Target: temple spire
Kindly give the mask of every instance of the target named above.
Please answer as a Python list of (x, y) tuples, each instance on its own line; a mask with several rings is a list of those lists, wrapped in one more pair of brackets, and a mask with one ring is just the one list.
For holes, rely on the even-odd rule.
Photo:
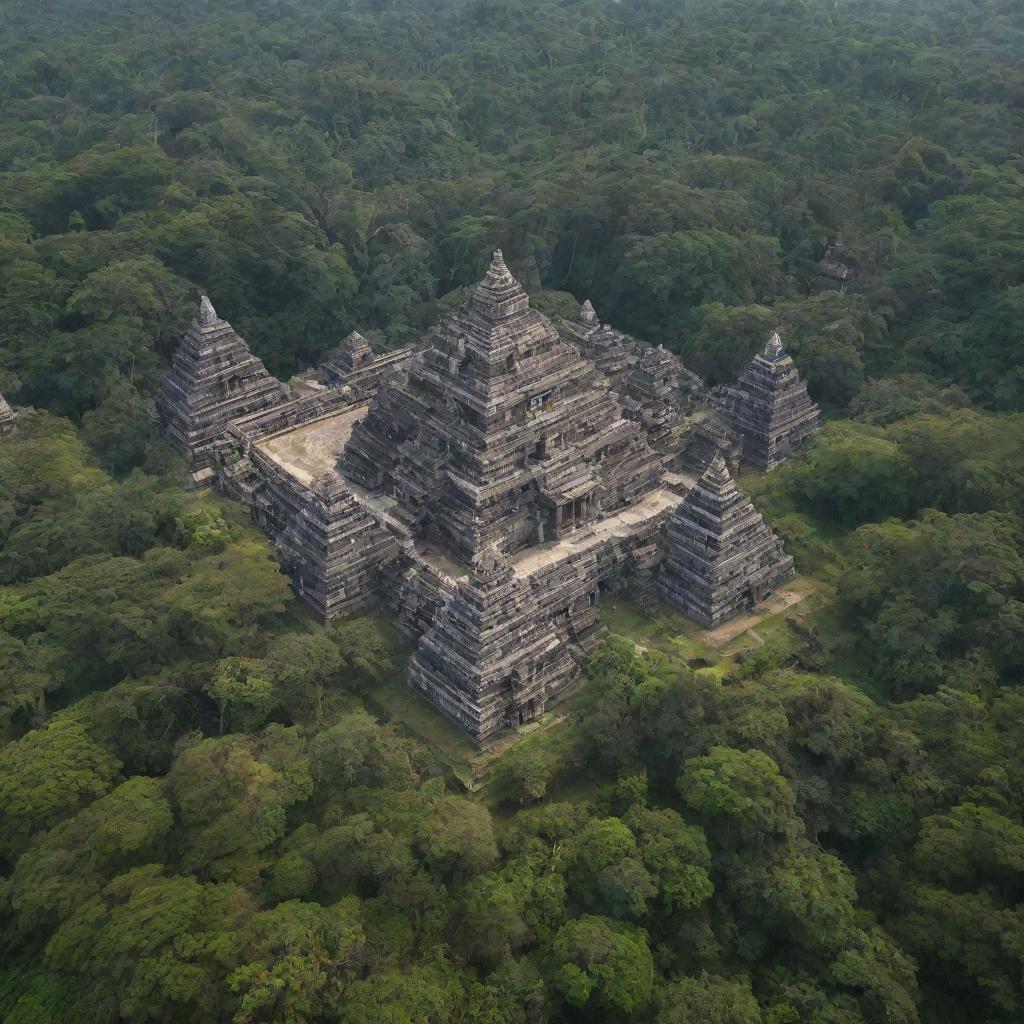
[(732, 428), (744, 436), (744, 459), (761, 469), (769, 471), (790, 455), (812, 434), (821, 428), (821, 415), (817, 405), (812, 401), (791, 357), (785, 352), (779, 332), (774, 331), (763, 350), (752, 359), (735, 385), (729, 388), (718, 404), (719, 410)]
[(219, 318), (213, 305), (208, 296), (204, 294), (201, 297), (198, 320), (201, 325), (208, 326), (217, 322)]
[(478, 301), (493, 302), (497, 299), (505, 298), (512, 294), (526, 295), (520, 284), (513, 276), (505, 263), (501, 248), (493, 251), (491, 263), (485, 276), (477, 288), (476, 297)]
[(493, 254), (491, 263), (485, 276), (476, 289), (471, 304), (475, 311), (487, 321), (493, 323), (525, 312), (529, 307), (529, 300), (521, 284), (515, 279), (506, 266), (501, 249), (496, 249)]
[(762, 601), (771, 591), (794, 575), (793, 558), (784, 552), (782, 543), (735, 484), (719, 452), (693, 488), (671, 514), (666, 529), (668, 548), (658, 582), (663, 599), (710, 629)]
[(781, 338), (777, 330), (773, 332), (764, 349), (764, 356), (770, 360), (774, 360), (781, 357), (785, 354)]
[(725, 460), (721, 452), (718, 451), (701, 476), (701, 482), (721, 487), (726, 485), (731, 482), (731, 477)]
[(262, 363), (227, 322), (218, 316), (208, 296), (202, 295), (198, 312), (172, 358), (172, 369), (162, 380), (155, 398), (157, 412), (163, 428), (173, 442), (188, 454), (193, 472), (193, 481), (196, 487), (212, 485), (215, 475), (214, 448), (227, 422), (271, 407), (288, 399), (286, 388), (267, 372)]
[(581, 306), (577, 316), (578, 322), (589, 325), (596, 325), (597, 321), (597, 316), (596, 311), (590, 300), (586, 299)]
[(499, 248), (493, 251), (492, 260), (487, 275), (488, 283), (496, 287), (506, 287), (512, 284), (516, 284), (515, 280), (506, 266), (503, 255), (502, 250)]

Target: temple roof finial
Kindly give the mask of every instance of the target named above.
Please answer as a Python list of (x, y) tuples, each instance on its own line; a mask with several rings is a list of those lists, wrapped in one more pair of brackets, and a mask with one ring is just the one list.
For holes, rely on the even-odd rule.
[(208, 325), (215, 323), (219, 318), (208, 296), (202, 294), (200, 305), (198, 319), (201, 324)]
[(495, 249), (486, 275), (477, 288), (471, 302), (478, 312), (491, 322), (502, 319), (523, 311), (528, 308), (528, 299), (525, 291), (507, 268), (501, 249)]
[(726, 462), (720, 450), (718, 450), (701, 477), (708, 480), (725, 480), (730, 478), (730, 476)]
[(510, 272), (504, 260), (502, 250), (499, 248), (494, 250), (491, 263), (485, 278), (483, 285), (492, 289), (501, 289), (517, 286), (517, 282)]
[(764, 352), (765, 357), (771, 360), (777, 359), (784, 354), (783, 344), (780, 336), (778, 330), (774, 331), (766, 345)]
[(311, 484), (311, 489), (324, 501), (328, 502), (347, 493), (347, 489), (341, 477), (336, 471), (329, 469), (314, 478)]
[(9, 405), (2, 394), (0, 394), (0, 436), (7, 434), (14, 428), (16, 417)]

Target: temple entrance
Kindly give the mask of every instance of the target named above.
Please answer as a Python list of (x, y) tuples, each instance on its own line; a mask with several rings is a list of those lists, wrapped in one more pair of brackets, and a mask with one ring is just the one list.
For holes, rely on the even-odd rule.
[(588, 519), (590, 508), (590, 503), (587, 495), (565, 502), (556, 509), (559, 529), (563, 531), (575, 528), (583, 524)]
[(511, 728), (523, 725), (535, 719), (539, 715), (540, 711), (535, 700), (532, 698), (522, 706), (510, 705), (506, 714), (506, 725)]

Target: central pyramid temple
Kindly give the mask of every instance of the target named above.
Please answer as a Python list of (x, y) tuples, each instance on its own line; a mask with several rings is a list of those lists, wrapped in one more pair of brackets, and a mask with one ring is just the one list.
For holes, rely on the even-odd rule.
[(444, 544), (455, 557), (471, 563), (485, 548), (495, 546), (508, 556), (532, 544), (553, 540), (614, 510), (627, 506), (659, 486), (663, 463), (638, 424), (624, 418), (604, 379), (575, 347), (563, 341), (551, 322), (531, 307), (523, 287), (510, 275), (499, 249), (469, 304), (433, 328), (409, 368), (407, 382), (389, 387), (354, 430), (339, 467), (343, 475), (369, 489), (388, 492), (404, 510), (406, 519)]
[(358, 331), (348, 335), (324, 365), (281, 385), (204, 298), (157, 398), (166, 433), (190, 456), (195, 487), (212, 483), (247, 506), (272, 538), (298, 595), (325, 621), (383, 607), (414, 642), (407, 682), (481, 744), (540, 715), (574, 689), (581, 664), (603, 639), (600, 611), (603, 594), (626, 592), (645, 608), (660, 597), (710, 628), (759, 603), (792, 575), (792, 558), (732, 480), (725, 459), (737, 464), (747, 440), (754, 459), (776, 460), (817, 426), (817, 410), (780, 345), (754, 361), (727, 410), (715, 410), (704, 383), (674, 356), (601, 323), (588, 300), (573, 320), (553, 322), (536, 310), (498, 252), (467, 303), (426, 332), (417, 346), (381, 353)]

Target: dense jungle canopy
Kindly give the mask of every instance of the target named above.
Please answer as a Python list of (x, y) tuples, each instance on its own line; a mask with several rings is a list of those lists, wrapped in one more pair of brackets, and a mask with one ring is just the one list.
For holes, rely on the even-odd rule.
[[(6, 0), (0, 7), (0, 391), (19, 409), (18, 432), (0, 442), (0, 1017), (11, 1024), (258, 1024), (1013, 1024), (1024, 1018), (1024, 17), (1017, 0)], [(817, 611), (734, 659), (687, 659), (665, 631), (646, 649), (614, 635), (595, 657), (571, 721), (495, 760), (479, 791), (467, 791), (435, 748), (383, 713), (369, 694), (401, 683), (402, 647), (387, 622), (368, 618), (321, 629), (296, 605), (267, 541), (229, 501), (186, 494), (183, 463), (155, 430), (151, 396), (202, 289), (280, 377), (316, 363), (354, 326), (384, 345), (404, 344), (466, 296), (497, 244), (543, 309), (565, 314), (587, 296), (613, 325), (674, 349), (712, 384), (730, 381), (776, 325), (830, 421), (808, 451), (768, 477), (742, 480), (819, 592)], [(826, 244), (839, 241), (856, 275), (843, 294), (815, 274)]]

